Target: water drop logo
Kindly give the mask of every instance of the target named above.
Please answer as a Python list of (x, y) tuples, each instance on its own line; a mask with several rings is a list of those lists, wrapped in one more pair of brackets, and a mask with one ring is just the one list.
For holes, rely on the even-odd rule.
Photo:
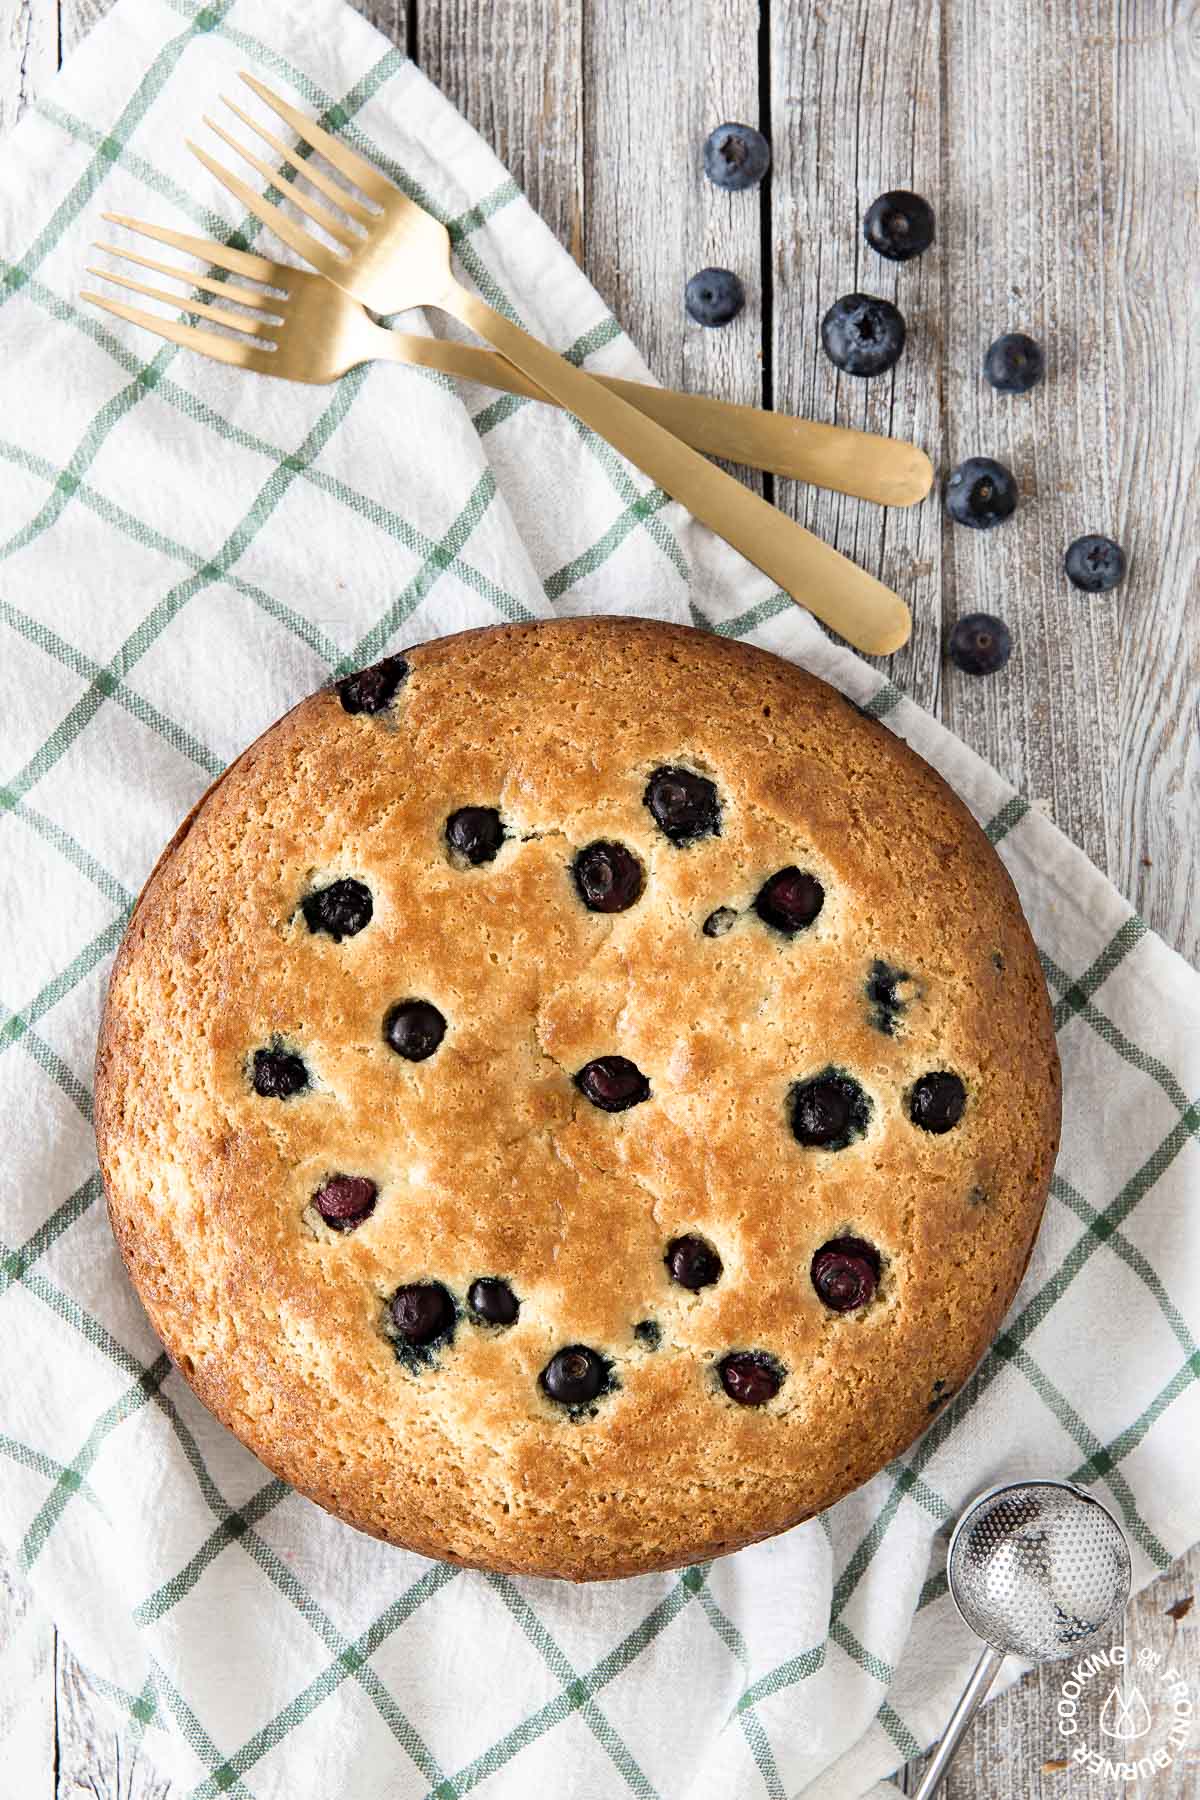
[[(1185, 1677), (1157, 1650), (1147, 1645), (1135, 1650), (1118, 1644), (1081, 1657), (1069, 1670), (1061, 1686), (1057, 1709), (1057, 1731), (1067, 1742), (1071, 1762), (1108, 1782), (1127, 1783), (1146, 1781), (1170, 1767), (1187, 1748), (1198, 1712)], [(1096, 1740), (1087, 1742), (1088, 1699), (1108, 1689), (1100, 1710)]]
[(1123, 1694), (1119, 1684), (1114, 1685), (1103, 1704), (1099, 1722), (1101, 1732), (1108, 1737), (1124, 1742), (1131, 1742), (1144, 1736), (1151, 1730), (1152, 1720), (1149, 1707), (1140, 1689), (1135, 1685), (1127, 1694)]

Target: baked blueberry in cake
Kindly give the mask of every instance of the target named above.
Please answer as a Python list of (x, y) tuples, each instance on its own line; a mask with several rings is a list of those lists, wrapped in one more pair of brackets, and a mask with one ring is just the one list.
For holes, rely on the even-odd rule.
[(903, 1450), (964, 1381), (996, 1332), (1030, 1254), (1058, 1142), (1060, 1079), (1041, 969), (1008, 874), (964, 806), (905, 744), (811, 676), (756, 649), (654, 622), (583, 619), (478, 631), (405, 650), (304, 700), (244, 753), (183, 823), (139, 899), (112, 975), (97, 1063), (97, 1132), (113, 1227), (153, 1324), (198, 1395), (270, 1468), (351, 1524), (422, 1553), (494, 1569), (591, 1579), (689, 1563), (781, 1530), (828, 1506)]

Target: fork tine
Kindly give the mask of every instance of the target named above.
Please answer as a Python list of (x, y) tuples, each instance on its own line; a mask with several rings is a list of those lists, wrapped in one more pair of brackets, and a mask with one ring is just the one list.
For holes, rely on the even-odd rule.
[[(279, 309), (283, 303), (278, 298), (259, 289), (244, 288), (231, 282), (218, 281), (129, 250), (97, 241), (94, 247), (108, 254), (172, 278), (184, 284), (236, 303), (268, 312)], [(182, 305), (182, 297), (177, 296), (174, 303)]]
[(275, 374), (271, 366), (273, 353), (247, 343), (146, 312), (84, 289), (80, 298), (114, 315), (182, 347), (194, 350), (213, 359), (263, 374)]
[(177, 308), (186, 313), (206, 318), (217, 324), (255, 336), (268, 336), (278, 327), (264, 319), (248, 317), (152, 286), (118, 272), (88, 264), (88, 272), (100, 278)]
[(261, 256), (150, 223), (121, 213), (105, 212), (102, 216), (108, 221), (118, 224), (138, 234), (160, 242), (234, 273), (270, 285), (286, 288), (288, 279), (295, 271)]
[(278, 156), (287, 162), (324, 195), (352, 217), (365, 225), (373, 223), (377, 215), (358, 200), (345, 188), (339, 185), (314, 166), (310, 159), (305, 159), (229, 97), (222, 95), (222, 101), (242, 122), (266, 142)]
[(343, 260), (309, 232), (292, 221), (277, 207), (263, 199), (255, 190), (189, 139), (188, 147), (201, 163), (254, 215), (309, 264), (336, 281), (338, 275), (343, 273)]
[(399, 190), (371, 164), (285, 101), (247, 71), (240, 71), (240, 79), (306, 142), (320, 153), (371, 198), (383, 203), (398, 196)]
[(211, 117), (205, 114), (204, 122), (233, 150), (299, 209), (348, 249), (355, 248), (361, 240), (347, 229), (344, 223), (320, 203), (307, 196), (277, 170), (240, 143)]

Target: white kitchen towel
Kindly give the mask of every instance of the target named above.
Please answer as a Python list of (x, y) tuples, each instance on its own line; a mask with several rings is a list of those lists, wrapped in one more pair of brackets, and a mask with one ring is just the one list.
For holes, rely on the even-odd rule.
[[(0, 1131), (0, 1535), (97, 1683), (184, 1793), (262, 1797), (643, 1796), (668, 1800), (864, 1794), (939, 1731), (977, 1650), (944, 1592), (944, 1543), (955, 1512), (982, 1485), (1025, 1470), (1074, 1477), (1114, 1507), (1130, 1536), (1140, 1584), (1200, 1535), (1194, 1444), (1200, 1436), (1200, 1216), (1197, 1195), (1200, 979), (1142, 926), (1099, 873), (997, 775), (587, 432), (554, 410), (387, 365), (358, 371), (330, 390), (241, 376), (83, 307), (77, 297), (104, 209), (267, 244), (184, 150), (185, 132), (249, 64), (449, 223), (462, 278), (589, 368), (645, 376), (638, 354), (485, 145), (414, 67), (339, 0), (121, 0), (6, 145), (0, 187), (3, 408), (0, 417)], [(202, 1410), (155, 1342), (109, 1236), (94, 1158), (90, 1068), (107, 969), (135, 894), (175, 823), (238, 750), (330, 672), (471, 624), (591, 611), (652, 614), (770, 647), (835, 682), (933, 761), (982, 819), (1021, 890), (1053, 995), (1066, 1078), (1065, 1139), (1044, 1226), (1027, 1277), (995, 1347), (908, 1454), (819, 1520), (712, 1565), (588, 1588), (467, 1573), (368, 1541), (292, 1494)], [(0, 1759), (0, 1792), (32, 1787)]]

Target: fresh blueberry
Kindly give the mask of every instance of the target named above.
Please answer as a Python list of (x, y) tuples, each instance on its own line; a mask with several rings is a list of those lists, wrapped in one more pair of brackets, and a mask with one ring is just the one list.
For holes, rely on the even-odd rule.
[(736, 923), (737, 913), (732, 907), (719, 907), (709, 914), (705, 920), (702, 928), (704, 935), (713, 938), (725, 935)]
[(309, 1085), (308, 1071), (302, 1057), (282, 1050), (259, 1048), (254, 1051), (252, 1080), (255, 1091), (260, 1097), (284, 1100), (306, 1089)]
[(857, 1081), (842, 1071), (829, 1067), (817, 1076), (793, 1085), (789, 1097), (790, 1120), (793, 1133), (799, 1143), (807, 1147), (836, 1151), (845, 1148), (866, 1130), (872, 1110), (870, 1099)]
[(891, 261), (903, 262), (922, 254), (934, 242), (935, 220), (933, 209), (925, 199), (911, 191), (893, 190), (880, 195), (872, 204), (865, 215), (863, 225), (865, 239), (877, 253)]
[(468, 1290), (467, 1303), (472, 1313), (485, 1324), (500, 1326), (510, 1326), (516, 1321), (521, 1306), (510, 1284), (501, 1278), (489, 1277), (476, 1279)]
[(362, 883), (352, 878), (343, 878), (309, 895), (302, 903), (302, 911), (310, 932), (327, 934), (337, 943), (360, 932), (372, 920), (373, 900), (370, 890)]
[(366, 1177), (335, 1175), (321, 1185), (313, 1196), (313, 1206), (324, 1222), (339, 1232), (348, 1230), (363, 1222), (374, 1211), (378, 1195), (377, 1183)]
[(1010, 517), (1017, 507), (1018, 491), (1014, 477), (1005, 466), (990, 457), (968, 458), (953, 470), (946, 485), (945, 496), (946, 510), (955, 522), (977, 529), (990, 529)]
[(348, 714), (375, 714), (387, 707), (410, 672), (410, 666), (403, 656), (393, 655), (372, 666), (348, 676), (338, 683), (337, 689), (342, 706)]
[(603, 913), (612, 913), (628, 910), (640, 897), (644, 880), (642, 866), (637, 857), (622, 844), (596, 840), (581, 850), (573, 861), (572, 872), (576, 888), (584, 904), (590, 910)]
[(935, 1071), (923, 1075), (914, 1085), (909, 1096), (909, 1115), (912, 1123), (927, 1132), (940, 1135), (949, 1131), (960, 1122), (965, 1109), (967, 1096), (965, 1086), (958, 1075), (947, 1071)]
[(678, 845), (686, 845), (706, 835), (717, 835), (720, 831), (720, 803), (716, 787), (709, 779), (691, 770), (676, 765), (657, 768), (650, 777), (642, 799), (656, 822), (672, 842)]
[(740, 1406), (759, 1406), (765, 1404), (777, 1394), (784, 1378), (784, 1370), (774, 1357), (763, 1351), (733, 1352), (724, 1357), (718, 1366), (720, 1380), (726, 1394)]
[(672, 1280), (679, 1285), (694, 1292), (716, 1283), (722, 1272), (722, 1262), (714, 1248), (697, 1235), (687, 1235), (672, 1240), (668, 1245), (664, 1259), (667, 1270)]
[(1122, 549), (1111, 539), (1096, 535), (1087, 535), (1075, 540), (1067, 549), (1064, 560), (1065, 572), (1074, 587), (1088, 593), (1106, 592), (1116, 587), (1122, 581), (1125, 571), (1125, 559)]
[(685, 303), (688, 314), (698, 324), (709, 327), (725, 325), (742, 312), (745, 302), (745, 291), (740, 278), (732, 271), (711, 267), (700, 270), (687, 281), (685, 292)]
[(904, 318), (897, 308), (887, 300), (856, 293), (841, 297), (827, 311), (821, 323), (821, 342), (828, 357), (837, 368), (852, 376), (869, 377), (887, 371), (897, 362), (905, 347), (906, 329)]
[(661, 1343), (662, 1333), (660, 1325), (653, 1319), (645, 1319), (636, 1323), (633, 1328), (635, 1338), (649, 1350), (653, 1351), (658, 1349)]
[(607, 1112), (620, 1112), (648, 1099), (651, 1091), (649, 1081), (633, 1062), (619, 1055), (608, 1055), (590, 1061), (576, 1075), (575, 1084), (591, 1103)]
[(447, 1289), (439, 1282), (406, 1284), (396, 1290), (389, 1303), (392, 1325), (398, 1337), (407, 1345), (417, 1347), (428, 1346), (436, 1340), (451, 1336), (455, 1317), (454, 1303)]
[(961, 617), (951, 630), (947, 643), (948, 654), (953, 664), (963, 672), (980, 676), (994, 673), (1005, 666), (1011, 655), (1011, 634), (1005, 622), (991, 615), (976, 613)]
[(787, 936), (791, 936), (811, 925), (823, 907), (826, 892), (817, 877), (792, 866), (777, 871), (763, 885), (754, 901), (755, 911), (763, 921)]
[(1010, 333), (997, 338), (990, 346), (985, 356), (983, 368), (986, 379), (997, 391), (1018, 394), (1027, 392), (1040, 382), (1044, 373), (1044, 358), (1040, 345), (1024, 333)]
[(383, 1030), (384, 1039), (394, 1051), (407, 1060), (415, 1062), (425, 1060), (437, 1050), (445, 1035), (446, 1019), (439, 1009), (427, 1001), (411, 999), (395, 1004), (385, 1016)]
[(506, 837), (500, 814), (493, 808), (469, 806), (453, 812), (446, 821), (445, 834), (450, 851), (474, 867), (493, 861)]
[(836, 1313), (848, 1312), (864, 1305), (875, 1295), (880, 1273), (880, 1258), (874, 1247), (864, 1240), (848, 1236), (828, 1241), (814, 1255), (810, 1270), (813, 1286), (824, 1304)]
[(539, 1382), (544, 1391), (552, 1400), (569, 1407), (586, 1405), (611, 1386), (611, 1365), (599, 1353), (584, 1345), (571, 1345), (557, 1352), (541, 1371)]
[(717, 127), (705, 141), (703, 152), (704, 173), (714, 184), (728, 190), (739, 191), (754, 186), (762, 180), (770, 166), (771, 155), (768, 141), (757, 129), (744, 124), (728, 122)]

